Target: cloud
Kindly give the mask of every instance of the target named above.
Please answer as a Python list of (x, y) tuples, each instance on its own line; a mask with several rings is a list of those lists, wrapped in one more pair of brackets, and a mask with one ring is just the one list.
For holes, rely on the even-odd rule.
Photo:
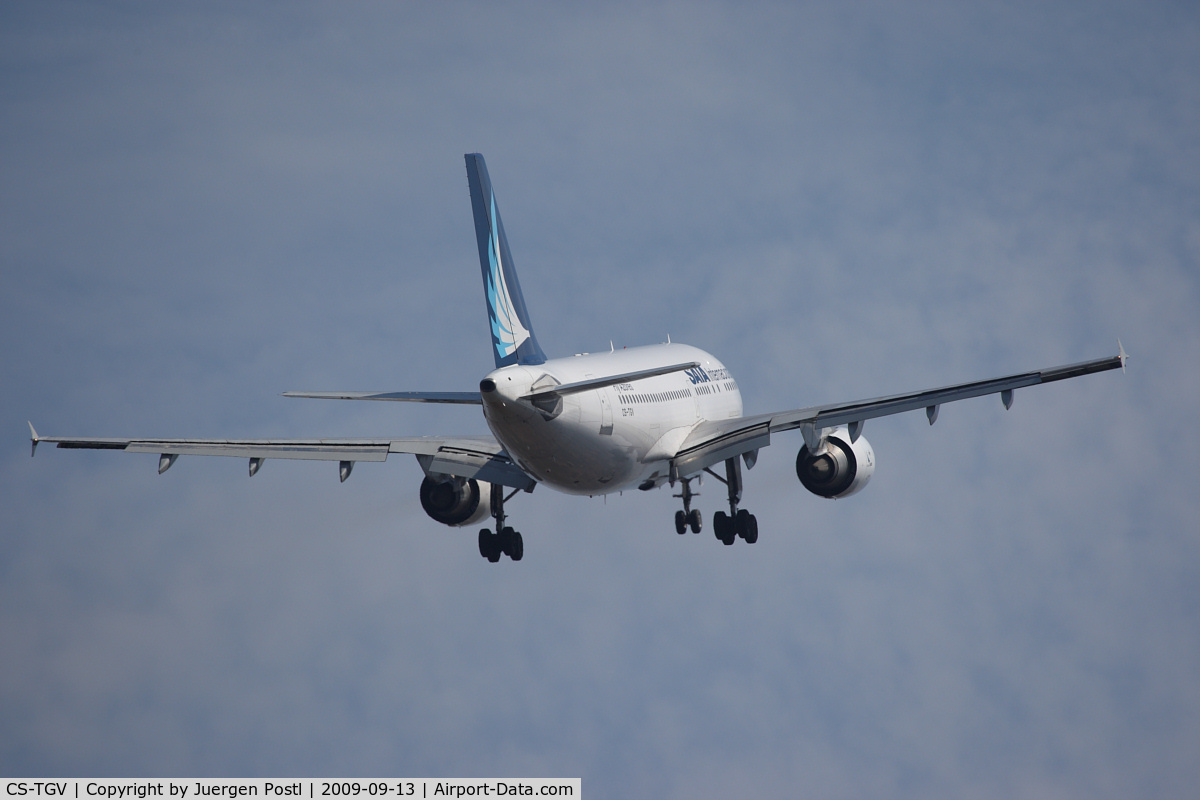
[[(711, 3), (588, 10), (470, 4), (119, 9), (66, 5), (3, 9), (0, 150), (0, 406), (8, 423), (0, 475), (0, 763), (10, 775), (581, 775), (588, 793), (671, 798), (761, 794), (956, 796), (1179, 794), (1196, 782), (1196, 538), (1198, 298), (1196, 15), (1188, 9), (1069, 5), (1047, 8), (740, 7)], [(1133, 356), (1127, 376), (1110, 373), (1018, 392), (1009, 413), (992, 397), (945, 407), (933, 429), (916, 413), (867, 424), (880, 466), (867, 492), (835, 503), (804, 495), (791, 470), (798, 442), (779, 436), (748, 475), (746, 498), (764, 533), (754, 548), (672, 533), (669, 491), (580, 500), (540, 489), (510, 508), (528, 546), (522, 564), (487, 565), (475, 552), (474, 531), (440, 528), (420, 512), (413, 460), (361, 466), (341, 485), (329, 465), (272, 461), (250, 482), (236, 459), (185, 459), (159, 478), (153, 457), (43, 450), (30, 461), (23, 420), (60, 435), (376, 435), (484, 431), (483, 420), (464, 410), (282, 400), (284, 389), (464, 389), (490, 367), (461, 154), (485, 153), (540, 341), (552, 355), (661, 341), (668, 335), (712, 351), (735, 372), (750, 412), (877, 395), (1105, 355), (1120, 338)], [(724, 488), (709, 480), (698, 502), (709, 522)]]

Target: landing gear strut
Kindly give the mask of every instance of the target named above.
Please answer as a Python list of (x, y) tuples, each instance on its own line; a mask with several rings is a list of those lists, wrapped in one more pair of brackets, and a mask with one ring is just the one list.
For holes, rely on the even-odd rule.
[(691, 499), (699, 495), (690, 489), (691, 478), (681, 478), (682, 488), (680, 494), (674, 496), (683, 500), (683, 510), (675, 512), (675, 526), (677, 534), (683, 535), (689, 526), (694, 534), (698, 534), (702, 528), (702, 518), (699, 509), (691, 509)]
[(726, 478), (722, 478), (710, 469), (704, 469), (727, 486), (730, 512), (727, 516), (722, 510), (713, 514), (713, 527), (715, 537), (727, 546), (732, 545), (738, 536), (753, 545), (758, 539), (758, 529), (756, 517), (744, 509), (738, 510), (742, 492), (741, 463), (736, 456), (725, 461)]
[(503, 504), (520, 490), (516, 489), (505, 498), (504, 487), (497, 484), (491, 484), (491, 515), (495, 519), (496, 533), (486, 528), (479, 531), (478, 542), (480, 554), (490, 562), (494, 563), (499, 561), (502, 554), (507, 555), (514, 561), (520, 561), (523, 556), (523, 536), (511, 527), (506, 526), (506, 516)]

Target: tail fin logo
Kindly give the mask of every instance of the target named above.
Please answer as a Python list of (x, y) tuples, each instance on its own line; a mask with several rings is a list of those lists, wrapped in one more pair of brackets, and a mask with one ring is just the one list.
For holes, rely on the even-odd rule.
[(495, 197), (483, 157), (478, 153), (465, 155), (478, 254), (483, 281), (496, 368), (517, 364), (541, 364), (546, 360), (531, 326), (520, 284), (512, 259)]
[(487, 289), (487, 296), (495, 345), (498, 359), (504, 359), (515, 353), (522, 344), (530, 338), (530, 332), (522, 323), (513, 302), (505, 277), (505, 268), (498, 236), (499, 226), (494, 195), (489, 198), (490, 230), (488, 244), (489, 267)]

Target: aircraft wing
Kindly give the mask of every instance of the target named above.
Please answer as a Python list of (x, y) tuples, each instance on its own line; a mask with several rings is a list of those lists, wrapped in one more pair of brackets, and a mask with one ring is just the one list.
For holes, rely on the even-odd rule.
[(252, 477), (266, 459), (282, 459), (338, 461), (341, 481), (346, 480), (356, 461), (383, 462), (392, 453), (414, 454), (425, 472), (471, 478), (530, 491), (536, 483), (509, 458), (497, 441), (490, 436), (421, 437), (362, 439), (278, 439), (259, 440), (219, 439), (154, 439), (40, 437), (30, 424), (33, 450), (42, 442), (56, 443), (58, 448), (117, 450), (135, 453), (159, 453), (159, 473), (164, 472), (182, 455), (247, 457)]
[(1014, 389), (1036, 385), (1118, 368), (1124, 369), (1127, 356), (1118, 341), (1119, 355), (1111, 357), (928, 390), (844, 403), (824, 405), (726, 420), (702, 422), (684, 441), (671, 463), (673, 476), (688, 476), (727, 459), (750, 453), (770, 444), (771, 434), (801, 428), (807, 444), (814, 448), (820, 440), (822, 431), (844, 425), (849, 426), (851, 437), (856, 440), (866, 420), (923, 408), (931, 425), (935, 422), (941, 404), (999, 392), (1006, 408), (1011, 407)]

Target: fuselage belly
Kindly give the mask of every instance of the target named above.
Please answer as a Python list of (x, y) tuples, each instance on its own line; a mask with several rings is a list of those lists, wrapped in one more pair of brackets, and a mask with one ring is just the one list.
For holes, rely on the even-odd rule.
[[(669, 460), (689, 433), (701, 421), (741, 417), (742, 399), (734, 379), (717, 359), (702, 350), (682, 344), (665, 344), (551, 360), (539, 365), (517, 365), (499, 368), (486, 376), (496, 390), (483, 393), (484, 414), (493, 433), (514, 460), (535, 479), (566, 493), (586, 495), (605, 494), (647, 484), (657, 485), (666, 480)], [(697, 368), (565, 395), (558, 404), (534, 406), (524, 397), (564, 384), (690, 361), (700, 364)]]

